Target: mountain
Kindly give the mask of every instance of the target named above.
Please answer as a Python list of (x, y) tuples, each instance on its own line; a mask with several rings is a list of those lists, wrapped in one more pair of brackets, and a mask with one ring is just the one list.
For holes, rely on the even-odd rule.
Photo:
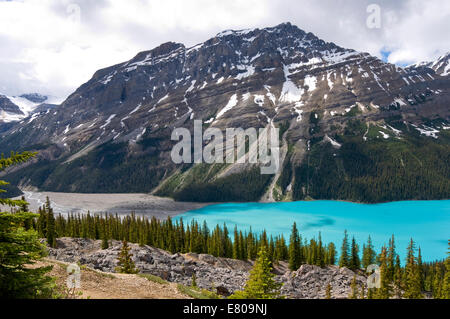
[(450, 74), (450, 52), (449, 52), (444, 55), (440, 56), (437, 60), (429, 62), (430, 61), (424, 62), (420, 62), (407, 67), (408, 70), (411, 70), (423, 68), (429, 68), (436, 72), (435, 73), (440, 75), (442, 76), (446, 76)]
[(24, 98), (28, 100), (29, 101), (36, 103), (42, 103), (48, 100), (48, 97), (40, 94), (38, 93), (29, 93), (27, 94), (23, 94), (19, 96), (22, 98)]
[[(17, 123), (1, 134), (0, 151), (21, 150), (36, 150), (40, 153), (33, 162), (7, 174), (6, 178), (18, 185), (32, 185), (44, 190), (71, 192), (151, 192), (181, 200), (216, 201), (295, 200), (309, 198), (336, 199), (371, 202), (405, 199), (448, 198), (450, 193), (449, 173), (449, 77), (445, 70), (445, 57), (431, 65), (403, 68), (384, 62), (370, 54), (344, 48), (323, 40), (288, 23), (269, 28), (222, 32), (202, 43), (187, 49), (183, 44), (170, 42), (140, 53), (130, 60), (98, 71), (54, 110), (33, 114), (28, 120)], [(192, 164), (174, 165), (169, 153), (175, 143), (170, 139), (174, 128), (183, 127), (193, 130), (193, 121), (202, 119), (205, 127), (263, 128), (271, 126), (280, 127), (282, 168), (277, 175), (261, 175), (256, 164)]]
[(27, 94), (23, 94), (19, 96), (12, 96), (0, 95), (0, 131), (4, 131), (11, 126), (4, 123), (7, 123), (17, 122), (25, 119), (35, 113), (43, 112), (53, 108), (57, 105), (53, 103), (56, 102), (55, 98), (50, 98), (47, 96), (42, 95), (38, 93), (29, 93)]
[(0, 95), (0, 121), (8, 122), (12, 121), (17, 120), (24, 116), (24, 114), (20, 108), (10, 100), (7, 96), (3, 95)]

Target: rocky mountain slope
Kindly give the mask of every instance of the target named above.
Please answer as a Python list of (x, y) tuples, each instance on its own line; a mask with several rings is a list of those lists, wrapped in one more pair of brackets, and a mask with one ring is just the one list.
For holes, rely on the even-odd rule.
[(421, 69), (429, 68), (434, 70), (436, 74), (438, 74), (442, 76), (446, 76), (450, 74), (450, 52), (446, 54), (441, 56), (436, 60), (434, 61), (421, 62), (414, 64), (406, 68), (410, 71), (414, 71), (412, 70), (417, 69), (423, 68)]
[[(226, 296), (243, 288), (248, 277), (248, 272), (252, 267), (252, 263), (233, 259), (217, 258), (210, 255), (187, 253), (189, 254), (171, 254), (165, 251), (148, 246), (140, 246), (136, 244), (129, 244), (131, 248), (132, 258), (141, 273), (157, 276), (167, 281), (190, 286), (192, 282), (192, 275), (195, 274), (198, 287), (214, 291)], [(288, 271), (285, 263), (275, 266), (276, 280), (283, 283), (282, 292), (285, 296), (296, 299), (305, 298), (310, 299), (325, 298), (325, 289), (330, 283), (332, 298), (348, 298), (351, 290), (351, 282), (356, 273), (346, 268), (340, 268), (336, 266), (330, 266), (322, 268), (310, 265), (302, 265), (296, 272)], [(49, 258), (71, 263), (78, 262), (91, 268), (105, 272), (113, 272), (117, 264), (117, 257), (121, 248), (121, 242), (112, 241), (109, 249), (101, 250), (101, 241), (97, 240), (69, 238), (58, 238), (57, 243), (57, 248), (49, 248)], [(357, 283), (360, 288), (364, 286), (367, 292), (366, 277), (361, 274), (356, 274)]]
[[(448, 198), (450, 191), (448, 160), (449, 156), (449, 97), (448, 54), (434, 63), (403, 68), (387, 63), (375, 57), (327, 42), (288, 23), (269, 28), (222, 32), (205, 42), (189, 48), (179, 43), (166, 43), (152, 50), (139, 53), (129, 61), (97, 71), (89, 81), (81, 86), (59, 106), (51, 111), (36, 113), (1, 133), (0, 151), (7, 152), (18, 149), (39, 150), (39, 156), (33, 163), (17, 171), (9, 171), (7, 178), (18, 185), (32, 185), (44, 190), (72, 192), (152, 192), (182, 200), (205, 201), (285, 200), (309, 198), (345, 199), (374, 202), (397, 199)], [(253, 128), (280, 127), (282, 168), (277, 175), (262, 175), (254, 164), (174, 164), (169, 156), (174, 142), (170, 139), (173, 128), (184, 127), (192, 131), (194, 120), (203, 120), (204, 127), (229, 128)]]
[(6, 123), (10, 123), (17, 122), (31, 116), (35, 113), (45, 112), (49, 109), (53, 108), (57, 105), (49, 103), (54, 99), (49, 99), (49, 97), (36, 93), (30, 93), (28, 94), (23, 94), (19, 96), (8, 96), (0, 94), (0, 131), (4, 131), (12, 125), (6, 125)]

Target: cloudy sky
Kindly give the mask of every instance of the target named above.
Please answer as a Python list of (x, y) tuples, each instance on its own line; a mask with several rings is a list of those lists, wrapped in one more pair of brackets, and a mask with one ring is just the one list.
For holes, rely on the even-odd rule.
[[(0, 0), (0, 93), (14, 95), (26, 92), (37, 92), (64, 97), (90, 78), (97, 69), (130, 59), (140, 51), (147, 50), (167, 41), (183, 42), (187, 47), (202, 42), (223, 30), (273, 26), (288, 21), (307, 31), (312, 32), (326, 41), (332, 41), (341, 46), (371, 53), (392, 63), (403, 65), (425, 60), (432, 60), (450, 50), (450, 1), (445, 0), (226, 0), (57, 0)], [(377, 7), (381, 18), (377, 19)], [(370, 4), (378, 4), (375, 8)]]

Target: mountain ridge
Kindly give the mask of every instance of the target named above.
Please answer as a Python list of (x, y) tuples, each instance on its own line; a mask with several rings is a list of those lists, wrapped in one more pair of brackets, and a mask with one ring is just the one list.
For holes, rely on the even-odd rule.
[[(424, 142), (432, 141), (425, 159), (440, 152), (448, 153), (449, 101), (448, 89), (449, 78), (428, 67), (401, 68), (364, 53), (342, 48), (330, 42), (326, 42), (288, 23), (269, 28), (225, 31), (204, 42), (188, 48), (179, 43), (167, 42), (151, 50), (140, 52), (131, 60), (99, 70), (53, 111), (37, 113), (30, 120), (17, 124), (2, 134), (0, 150), (9, 152), (18, 144), (20, 149), (42, 150), (30, 167), (35, 167), (30, 177), (26, 178), (27, 169), (11, 172), (12, 181), (19, 185), (31, 184), (46, 190), (93, 192), (151, 192), (184, 200), (258, 200), (267, 193), (277, 200), (300, 199), (305, 197), (349, 199), (349, 195), (322, 190), (309, 194), (311, 182), (305, 164), (317, 153), (319, 163), (323, 163), (325, 154), (339, 172), (343, 184), (354, 169), (342, 161), (355, 162), (354, 153), (369, 152), (367, 156), (373, 156), (373, 144), (380, 153), (384, 147), (391, 147), (392, 156), (400, 156), (401, 162), (414, 166), (407, 158), (415, 156), (398, 151), (405, 148), (425, 150)], [(170, 161), (171, 131), (179, 126), (193, 130), (193, 120), (201, 120), (209, 126), (223, 130), (228, 127), (261, 128), (273, 125), (282, 129), (283, 169), (275, 182), (268, 176), (258, 176), (253, 166), (244, 164), (220, 165), (176, 165)], [(447, 198), (450, 190), (432, 184), (430, 171), (418, 171), (418, 175), (427, 176), (427, 187)], [(355, 179), (348, 188), (354, 200), (363, 200), (366, 195), (355, 190), (357, 183)], [(376, 177), (365, 164), (364, 169), (351, 178)], [(402, 174), (397, 168), (388, 168), (389, 175)], [(400, 193), (414, 186), (398, 185)], [(233, 189), (237, 181), (246, 181), (241, 188)], [(386, 160), (378, 158), (373, 162), (388, 165)], [(319, 183), (329, 183), (323, 177), (317, 176)], [(348, 147), (356, 143), (360, 149), (355, 151)], [(410, 176), (403, 183), (411, 183)], [(411, 198), (411, 193), (400, 198)], [(433, 165), (442, 171), (442, 165)], [(438, 177), (439, 184), (446, 181)]]

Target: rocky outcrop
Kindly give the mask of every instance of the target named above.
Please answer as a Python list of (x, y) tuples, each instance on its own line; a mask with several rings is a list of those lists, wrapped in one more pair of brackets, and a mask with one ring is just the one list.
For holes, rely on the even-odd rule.
[(366, 277), (355, 273), (351, 270), (346, 268), (340, 268), (337, 266), (328, 266), (323, 268), (312, 265), (302, 265), (297, 271), (291, 272), (287, 272), (282, 276), (280, 276), (281, 282), (283, 282), (282, 293), (291, 298), (326, 298), (326, 289), (329, 284), (331, 287), (331, 294), (332, 298), (348, 298), (351, 291), (351, 283), (355, 274), (356, 276), (356, 281), (360, 291), (363, 286), (366, 292)]
[(13, 114), (22, 115), (23, 115), (23, 113), (17, 105), (11, 102), (11, 100), (7, 97), (3, 95), (0, 95), (0, 113), (4, 111), (5, 112)]
[[(202, 288), (214, 290), (225, 296), (243, 288), (252, 267), (252, 262), (214, 257), (210, 255), (189, 253), (185, 254), (171, 254), (163, 250), (148, 246), (141, 246), (134, 244), (130, 244), (133, 261), (141, 273), (154, 275), (162, 278), (170, 282), (180, 283), (186, 285), (191, 285), (194, 273), (197, 285)], [(351, 290), (350, 285), (354, 275), (353, 271), (335, 266), (330, 266), (322, 268), (310, 265), (302, 265), (295, 273), (287, 270), (286, 264), (282, 262), (275, 267), (276, 280), (283, 283), (282, 294), (290, 298), (324, 298), (327, 285), (331, 284), (332, 298), (347, 298)], [(117, 257), (121, 248), (121, 241), (111, 241), (109, 249), (101, 250), (101, 241), (97, 240), (70, 238), (58, 238), (56, 248), (49, 248), (49, 257), (63, 262), (78, 262), (89, 267), (106, 272), (114, 272), (117, 265)], [(356, 275), (358, 286), (364, 286), (366, 281), (364, 276)]]

